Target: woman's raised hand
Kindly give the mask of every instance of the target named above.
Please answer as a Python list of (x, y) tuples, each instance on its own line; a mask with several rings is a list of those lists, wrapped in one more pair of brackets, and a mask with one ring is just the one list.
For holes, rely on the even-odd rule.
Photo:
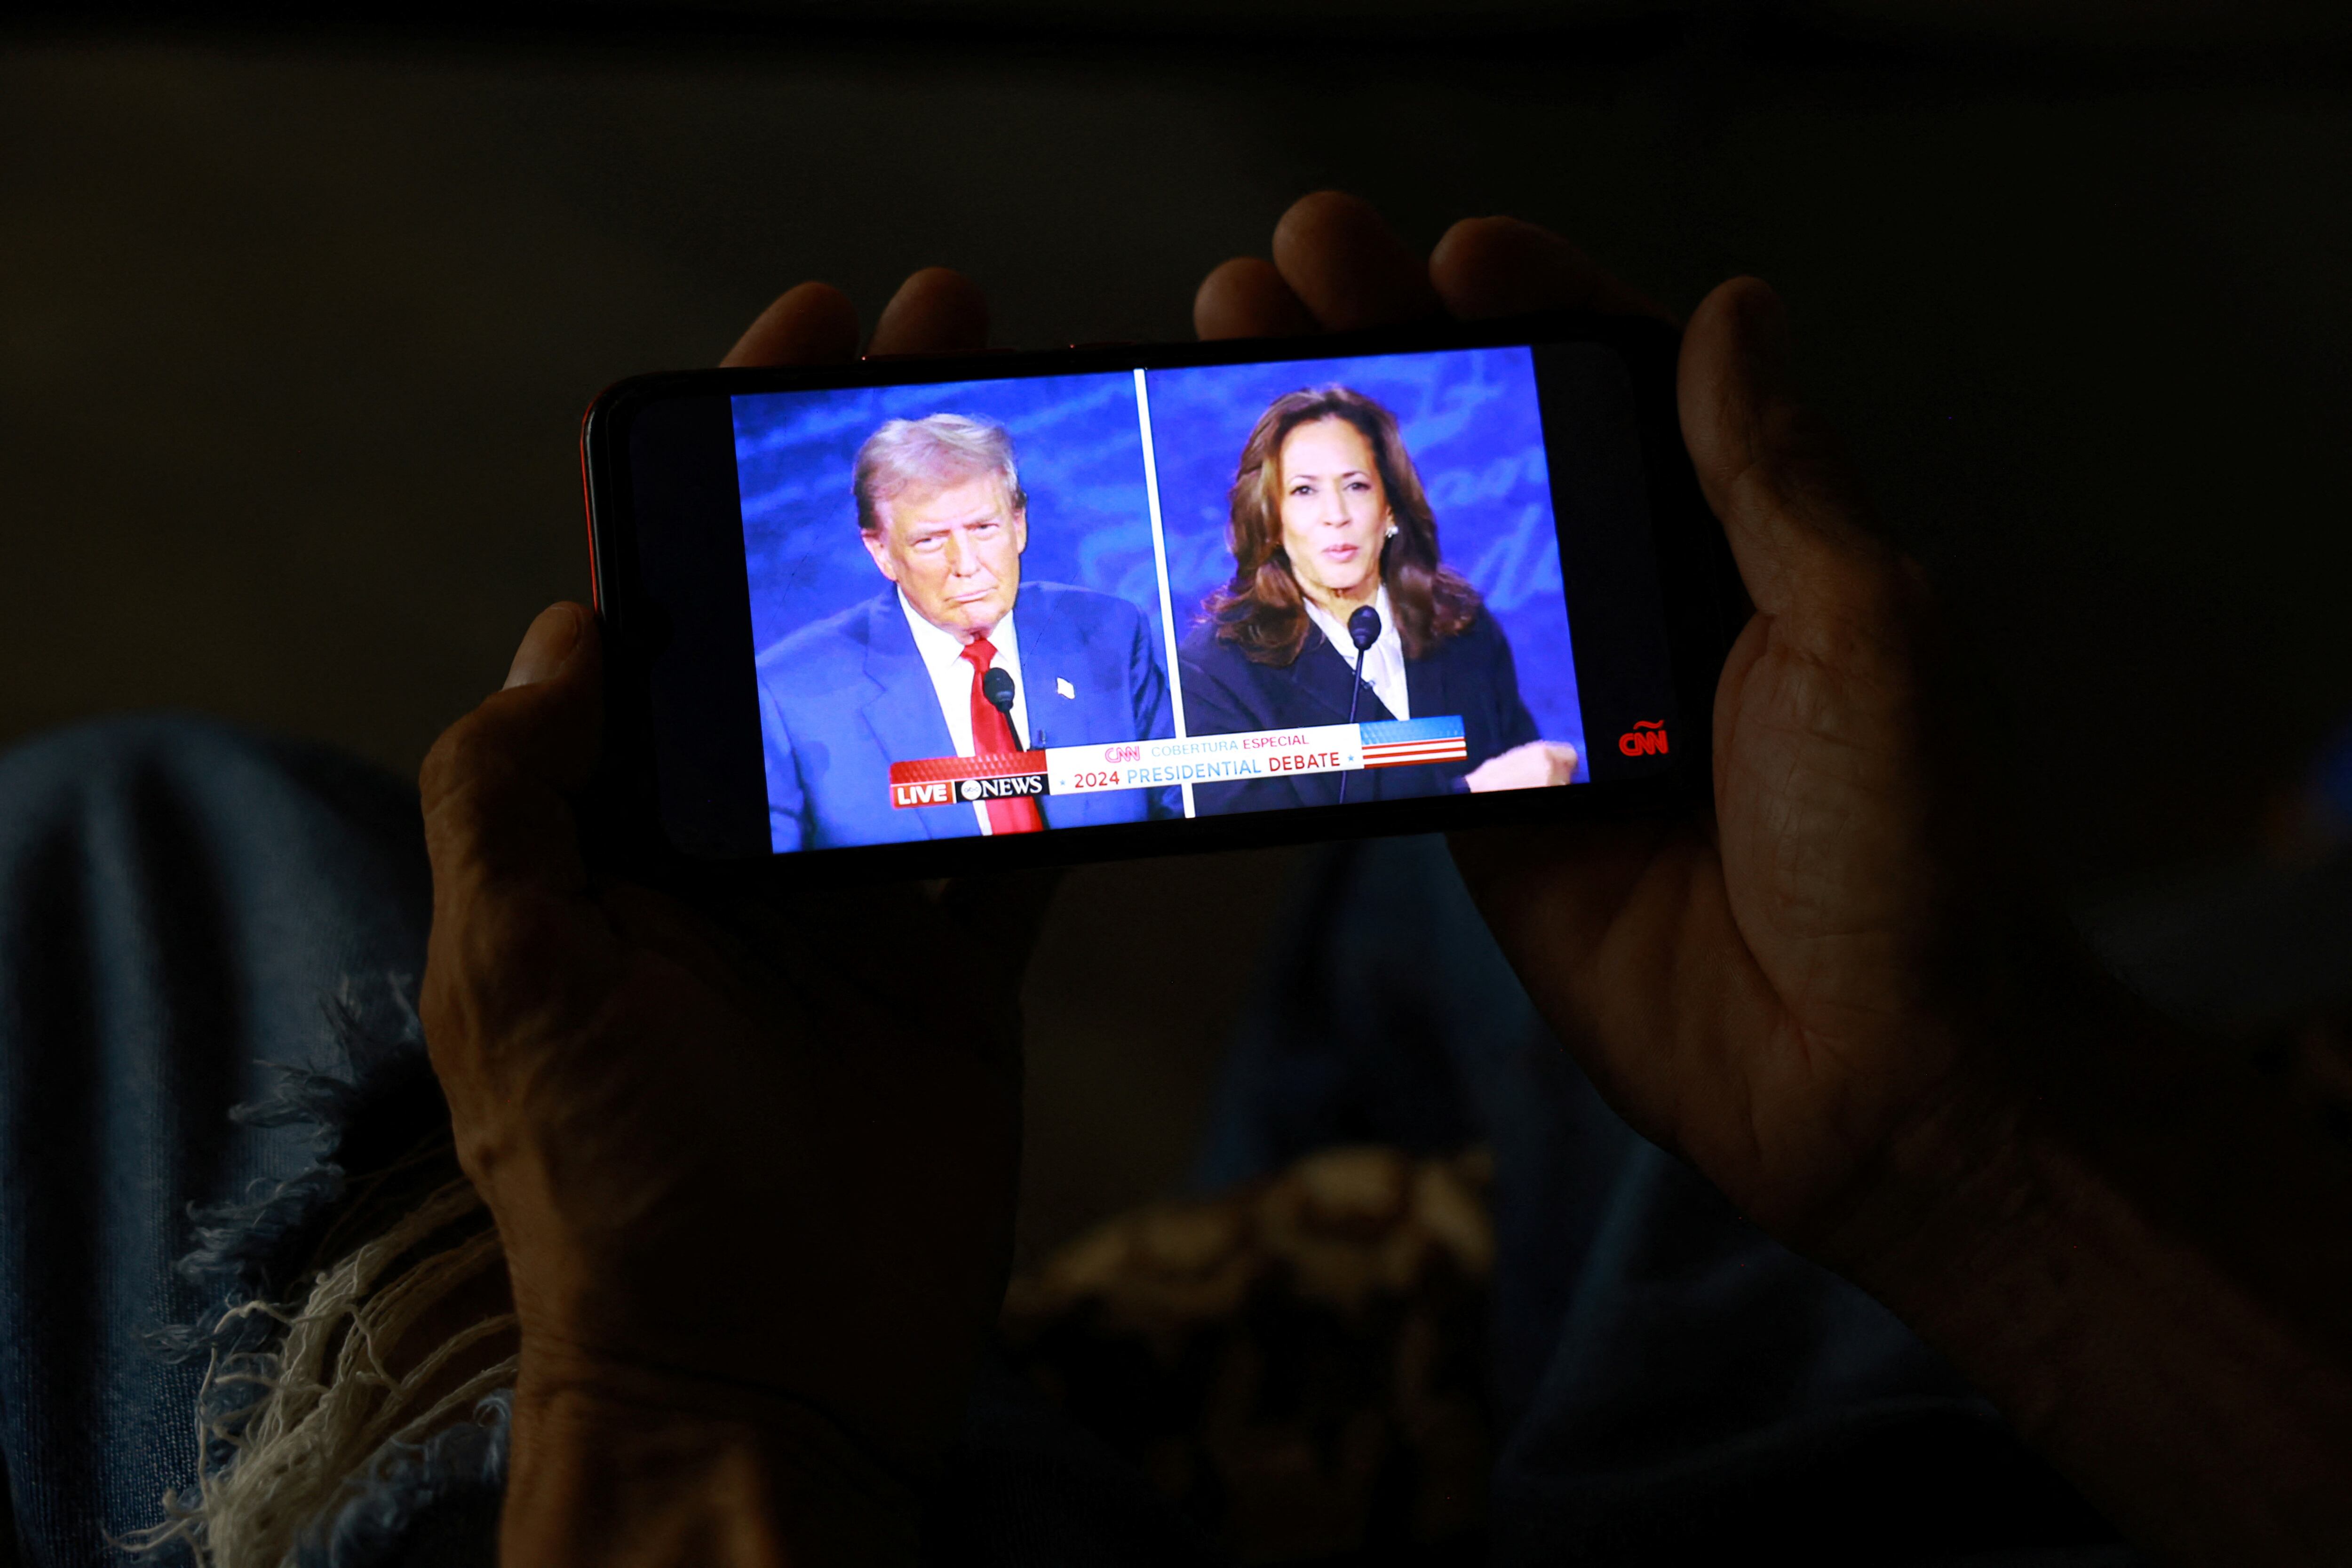
[(1527, 742), (1488, 759), (1465, 775), (1464, 782), (1468, 790), (1477, 793), (1562, 786), (1572, 781), (1580, 756), (1574, 746), (1562, 742), (1538, 741)]

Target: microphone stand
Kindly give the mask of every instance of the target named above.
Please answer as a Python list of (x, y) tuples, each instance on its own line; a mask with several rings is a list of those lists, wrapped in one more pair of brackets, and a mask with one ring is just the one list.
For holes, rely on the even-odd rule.
[[(1378, 640), (1382, 626), (1378, 610), (1368, 605), (1360, 607), (1349, 616), (1347, 625), (1350, 638), (1356, 648), (1348, 723), (1356, 724), (1361, 693), (1364, 689), (1362, 675), (1363, 664), (1370, 647)], [(1346, 804), (1350, 771), (1343, 771), (1339, 792), (1339, 805)]]
[[(1362, 668), (1368, 648), (1360, 645), (1356, 656), (1348, 722), (1351, 725), (1356, 724), (1360, 694), (1363, 689)], [(1346, 804), (1350, 771), (1342, 773), (1339, 794), (1339, 805)]]

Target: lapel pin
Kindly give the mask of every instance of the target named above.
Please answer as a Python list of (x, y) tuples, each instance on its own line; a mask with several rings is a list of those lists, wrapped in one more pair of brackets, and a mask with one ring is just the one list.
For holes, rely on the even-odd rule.
[(1076, 694), (1075, 689), (1071, 681), (1066, 678), (1056, 678), (1055, 684), (1057, 694), (1062, 698), (1075, 700)]

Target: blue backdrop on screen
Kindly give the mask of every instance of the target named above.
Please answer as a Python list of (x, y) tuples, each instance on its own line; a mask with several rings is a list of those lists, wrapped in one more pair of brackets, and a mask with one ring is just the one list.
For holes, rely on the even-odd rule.
[(1153, 371), (1148, 382), (1173, 609), (1180, 639), (1195, 622), (1207, 594), (1231, 577), (1228, 495), (1244, 445), (1258, 417), (1274, 399), (1290, 391), (1338, 383), (1374, 398), (1395, 414), (1437, 520), (1442, 559), (1475, 584), (1510, 640), (1525, 700), (1543, 736), (1584, 747), (1531, 353), (1522, 347)]
[(856, 453), (886, 420), (950, 413), (1000, 423), (1011, 435), (1028, 501), (1029, 536), (1022, 564), (1023, 580), (1073, 584), (1118, 595), (1145, 611), (1157, 639), (1163, 637), (1139, 418), (1131, 375), (1117, 374), (738, 396), (731, 401), (755, 647), (762, 650), (798, 627), (876, 595), (887, 585), (860, 542), (851, 481)]

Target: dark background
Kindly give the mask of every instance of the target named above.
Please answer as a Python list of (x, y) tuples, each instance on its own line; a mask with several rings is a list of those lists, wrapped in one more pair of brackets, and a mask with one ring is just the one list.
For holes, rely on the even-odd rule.
[[(2340, 7), (1926, 1), (1880, 6), (1202, 4), (1002, 6), (941, 1), (876, 7), (601, 5), (220, 13), (202, 23), (126, 8), (0, 8), (0, 738), (123, 707), (185, 706), (331, 740), (409, 773), (437, 730), (495, 683), (532, 611), (586, 587), (575, 445), (580, 410), (621, 374), (713, 361), (773, 293), (806, 277), (835, 280), (871, 316), (907, 270), (951, 263), (991, 292), (1000, 344), (1186, 335), (1192, 287), (1221, 258), (1265, 249), (1273, 220), (1302, 191), (1337, 184), (1377, 200), (1417, 246), (1458, 216), (1504, 210), (1556, 226), (1677, 310), (1731, 271), (1760, 272), (1790, 300), (1804, 380), (1847, 435), (1893, 529), (1935, 572), (1986, 674), (2003, 772), (2060, 889), (2075, 900), (2256, 845), (2271, 803), (2352, 705), (2346, 455), (2352, 452), (2352, 29)], [(1191, 940), (1224, 945), (1226, 983), (1137, 1005), (1124, 923), (1085, 914), (1201, 880), (1279, 880), (1281, 858), (1087, 872), (1040, 961), (1035, 1208), (1045, 1233), (1171, 1179), (1257, 933), (1245, 919)]]

